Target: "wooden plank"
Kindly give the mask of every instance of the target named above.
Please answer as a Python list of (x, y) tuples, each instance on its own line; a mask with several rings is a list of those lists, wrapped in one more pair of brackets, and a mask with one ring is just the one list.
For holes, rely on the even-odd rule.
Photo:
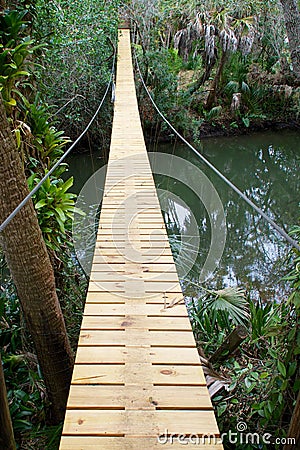
[(174, 437), (173, 439), (169, 438), (166, 443), (166, 439), (163, 434), (160, 440), (156, 437), (152, 438), (134, 437), (101, 437), (79, 436), (63, 436), (61, 442), (61, 450), (112, 450), (139, 450), (143, 449), (148, 450), (182, 450), (186, 448), (195, 448), (198, 450), (222, 450), (223, 448), (222, 444), (214, 443), (219, 441), (219, 438), (204, 439), (195, 437), (187, 438), (186, 440), (189, 445), (182, 443), (182, 441)]
[[(144, 251), (137, 255), (134, 255), (134, 258), (130, 257), (129, 259), (137, 263), (141, 263), (149, 261), (149, 258), (152, 257), (152, 259), (150, 258), (150, 261), (153, 261), (154, 257), (168, 256), (172, 256), (172, 253), (169, 247), (162, 248), (164, 249), (156, 248), (144, 249)], [(106, 256), (119, 258), (119, 261), (125, 261), (129, 257), (123, 252), (114, 248), (101, 248), (95, 247), (95, 256)]]
[(111, 281), (116, 282), (123, 281), (127, 279), (133, 280), (138, 279), (142, 279), (146, 281), (150, 280), (154, 282), (157, 278), (161, 282), (173, 282), (178, 284), (178, 276), (176, 272), (168, 272), (167, 270), (158, 272), (151, 272), (147, 271), (145, 272), (141, 269), (136, 273), (132, 271), (122, 272), (118, 272), (113, 266), (111, 272), (102, 272), (94, 271), (94, 266), (90, 276), (90, 281), (95, 282), (99, 281), (102, 282), (109, 282)]
[(193, 366), (185, 365), (158, 365), (152, 365), (151, 372), (152, 370), (153, 384), (156, 385), (170, 385), (174, 386), (187, 385), (189, 386), (194, 385), (200, 386), (201, 385), (206, 385), (206, 383), (203, 371), (201, 365), (191, 365)]
[[(124, 303), (133, 300), (124, 293), (120, 293), (106, 292), (101, 291), (99, 292), (88, 292), (87, 297), (86, 303)], [(153, 293), (146, 296), (142, 296), (141, 299), (147, 303), (152, 304), (163, 304), (166, 302), (167, 304), (174, 303), (179, 300), (183, 300), (183, 294), (174, 293), (166, 292), (168, 293), (157, 294)], [(135, 297), (136, 303), (138, 301)]]
[[(100, 364), (120, 364), (126, 362), (130, 348), (128, 349), (124, 346), (101, 346), (103, 347), (95, 346), (96, 347), (89, 346), (85, 347), (79, 346), (77, 350), (76, 360), (76, 364), (92, 364), (96, 361)], [(187, 348), (179, 349), (175, 347), (152, 347), (144, 346), (146, 347), (139, 346), (143, 349), (145, 356), (148, 356), (153, 364), (178, 365), (176, 364), (189, 365), (199, 365), (199, 357), (195, 348)], [(137, 347), (140, 344), (136, 343)]]
[(157, 409), (193, 409), (212, 410), (213, 408), (207, 390), (207, 386), (180, 386), (176, 388), (176, 397), (174, 397), (174, 386), (157, 386), (150, 389), (144, 389), (141, 394), (139, 386), (99, 385), (93, 385), (87, 386), (83, 385), (74, 385), (71, 387), (68, 404), (68, 409), (90, 409), (92, 408), (99, 409), (99, 399), (101, 399), (101, 409), (110, 409), (117, 408), (122, 409), (125, 405), (130, 404), (130, 409), (145, 409), (150, 406), (154, 406)]
[[(77, 384), (85, 385), (90, 384), (96, 385), (100, 384), (124, 384), (124, 363), (122, 364), (99, 364), (85, 365), (75, 364), (72, 379), (72, 385)], [(100, 402), (98, 398), (99, 404)]]
[[(160, 385), (175, 386), (186, 385), (191, 386), (195, 385), (197, 386), (206, 385), (204, 374), (200, 364), (191, 366), (187, 365), (152, 365), (150, 369), (153, 382), (153, 385)], [(95, 385), (102, 384), (124, 384), (124, 373), (125, 363), (119, 364), (95, 364), (75, 364), (73, 373), (72, 384), (91, 384)]]
[[(164, 346), (181, 348), (179, 347), (195, 347), (195, 340), (190, 330), (187, 331), (178, 330), (174, 331), (149, 331), (143, 334), (137, 334), (139, 337), (139, 343), (145, 345), (150, 345), (155, 347)], [(79, 339), (79, 345), (86, 346), (126, 345), (128, 338), (125, 328), (124, 330), (86, 330), (81, 332)], [(125, 324), (126, 320), (124, 320)]]
[[(156, 280), (154, 279), (148, 280), (144, 280), (145, 288), (145, 292), (154, 293), (174, 292), (178, 293), (182, 293), (181, 288), (178, 281), (173, 282), (163, 281), (163, 273), (160, 279)], [(89, 292), (97, 292), (101, 291), (110, 292), (125, 292), (125, 284), (127, 280), (122, 280), (120, 281), (113, 282), (107, 281), (100, 281), (98, 282), (90, 281), (89, 286)]]
[(185, 305), (176, 305), (171, 308), (164, 308), (163, 303), (159, 304), (115, 304), (102, 304), (88, 303), (85, 307), (85, 315), (88, 316), (113, 316), (128, 315), (132, 316), (139, 315), (146, 315), (152, 317), (188, 317), (187, 309), (186, 309)]
[[(162, 263), (166, 263), (170, 264), (175, 262), (174, 261), (172, 255), (169, 254), (171, 253), (166, 254), (154, 255), (149, 255), (147, 251), (147, 255), (144, 254), (143, 256), (139, 258), (141, 260), (137, 261), (137, 264)], [(119, 263), (124, 263), (124, 256), (122, 255), (104, 255), (98, 254), (97, 250), (96, 249), (93, 261), (94, 264), (100, 264), (105, 263), (110, 264)]]
[[(134, 268), (137, 272), (152, 273), (175, 273), (177, 276), (177, 272), (173, 260), (172, 262), (158, 263), (143, 263)], [(108, 272), (108, 269), (125, 274), (131, 275), (131, 273), (124, 261), (123, 263), (94, 263), (92, 267), (92, 274), (99, 272), (106, 272), (104, 273), (109, 274), (112, 272)], [(113, 266), (110, 264), (114, 264)]]
[(108, 435), (121, 436), (125, 435), (142, 436), (149, 436), (156, 437), (164, 433), (166, 429), (172, 434), (199, 434), (198, 430), (202, 430), (202, 435), (213, 434), (219, 437), (219, 433), (213, 411), (208, 411), (204, 410), (198, 411), (162, 411), (139, 411), (79, 410), (67, 410), (64, 425), (64, 434), (69, 435), (75, 434), (79, 435), (102, 436)]
[[(66, 415), (60, 449), (129, 449), (136, 450), (161, 448), (162, 443), (157, 438), (162, 434), (219, 434), (183, 297), (158, 200), (144, 142), (139, 116), (132, 70), (129, 30), (122, 30), (123, 36), (119, 44), (115, 107), (109, 160), (104, 194), (90, 280)], [(163, 442), (164, 448), (180, 448), (188, 443)], [(223, 445), (218, 443), (210, 448), (221, 450)], [(207, 441), (202, 444), (198, 442), (197, 447), (203, 449)]]
[(122, 316), (84, 316), (81, 326), (81, 330), (105, 330), (103, 329), (116, 330), (120, 329), (124, 330), (128, 328), (142, 329), (146, 328), (150, 330), (170, 330), (174, 331), (183, 330), (190, 331), (191, 324), (187, 317), (172, 317), (164, 318), (160, 317), (150, 318), (146, 316), (132, 316)]
[[(164, 230), (165, 228), (165, 224), (164, 222), (162, 223), (153, 223), (150, 225), (147, 223), (130, 224), (130, 228), (132, 229), (135, 227), (140, 230), (144, 230), (148, 233), (149, 229), (154, 230)], [(125, 224), (116, 222), (112, 224), (111, 222), (107, 221), (106, 223), (102, 223), (102, 221), (99, 225), (99, 229), (104, 230), (115, 230), (120, 229), (124, 232), (124, 225)]]
[[(159, 293), (163, 294), (165, 292), (172, 292), (183, 295), (182, 294), (181, 288), (178, 282), (165, 282), (158, 279), (158, 281), (152, 280), (143, 280), (145, 287), (145, 293)], [(125, 283), (128, 281), (126, 280), (122, 281), (118, 281), (112, 282), (100, 281), (96, 282), (94, 281), (90, 281), (89, 286), (89, 292), (107, 292), (114, 293), (118, 292), (125, 295)]]
[(169, 247), (169, 242), (167, 236), (164, 237), (156, 235), (157, 236), (152, 237), (148, 235), (141, 235), (135, 231), (131, 233), (128, 229), (127, 235), (122, 237), (119, 235), (113, 236), (109, 236), (104, 238), (103, 235), (98, 235), (96, 241), (96, 248), (111, 248), (129, 246), (129, 245), (134, 246), (138, 243), (140, 243), (142, 248), (155, 247), (162, 248)]
[(133, 241), (137, 240), (141, 241), (145, 241), (153, 239), (159, 240), (161, 238), (166, 242), (166, 235), (163, 239), (161, 236), (161, 234), (164, 230), (160, 228), (154, 230), (155, 234), (153, 235), (146, 230), (148, 229), (141, 229), (137, 227), (132, 228), (129, 230), (124, 231), (124, 229), (114, 229), (113, 227), (110, 229), (99, 229), (97, 236), (97, 239), (109, 240), (114, 240), (127, 242), (128, 240)]

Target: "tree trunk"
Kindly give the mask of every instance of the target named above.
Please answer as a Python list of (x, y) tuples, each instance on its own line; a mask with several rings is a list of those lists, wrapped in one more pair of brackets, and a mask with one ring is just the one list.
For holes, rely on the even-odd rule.
[(284, 450), (300, 449), (300, 425), (299, 427), (300, 422), (300, 393), (299, 391), (295, 407), (293, 413), (289, 428), (288, 435), (287, 433), (287, 438), (294, 439), (294, 443), (284, 445)]
[[(10, 271), (16, 287), (27, 326), (31, 334), (51, 403), (51, 410), (50, 423), (58, 423), (63, 419), (71, 377), (73, 364), (73, 356), (66, 332), (64, 320), (56, 292), (53, 270), (45, 244), (42, 237), (33, 203), (29, 201), (4, 230), (2, 236), (3, 248)], [(7, 120), (2, 100), (0, 96), (0, 224), (29, 192), (26, 179), (17, 148)]]
[(298, 81), (300, 81), (300, 14), (299, 9), (297, 4), (297, 0), (280, 0), (282, 5), (284, 16), (285, 23), (289, 44), (293, 69), (294, 74)]
[(4, 450), (15, 450), (16, 448), (13, 431), (8, 402), (7, 398), (7, 394), (4, 375), (1, 358), (0, 355), (0, 448)]
[(216, 73), (214, 80), (213, 80), (209, 95), (205, 106), (206, 109), (209, 110), (212, 108), (216, 100), (216, 97), (217, 91), (223, 71), (227, 58), (227, 52), (222, 51), (222, 54), (219, 66)]

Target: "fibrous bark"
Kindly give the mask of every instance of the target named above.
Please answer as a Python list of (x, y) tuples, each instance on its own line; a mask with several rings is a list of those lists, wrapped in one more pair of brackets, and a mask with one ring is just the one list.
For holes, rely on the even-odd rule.
[(300, 14), (297, 2), (297, 0), (280, 0), (282, 5), (284, 15), (285, 23), (289, 44), (293, 69), (294, 74), (298, 81), (300, 81)]
[[(33, 203), (31, 199), (21, 210), (4, 230), (1, 237), (4, 253), (14, 282), (16, 287), (28, 329), (31, 334), (51, 403), (51, 423), (57, 423), (63, 419), (67, 399), (73, 364), (73, 357), (66, 331), (64, 320), (56, 292), (54, 275), (47, 250), (42, 237)], [(0, 94), (0, 224), (25, 197), (29, 192), (26, 179), (16, 144), (8, 123), (2, 99)]]

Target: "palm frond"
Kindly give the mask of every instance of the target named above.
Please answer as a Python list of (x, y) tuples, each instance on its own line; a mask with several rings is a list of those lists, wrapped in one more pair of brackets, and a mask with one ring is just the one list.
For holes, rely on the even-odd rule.
[(228, 314), (230, 318), (235, 325), (248, 323), (250, 319), (249, 308), (246, 298), (244, 289), (239, 288), (229, 287), (221, 290), (209, 291), (209, 295), (204, 299), (204, 308), (213, 311), (223, 311)]

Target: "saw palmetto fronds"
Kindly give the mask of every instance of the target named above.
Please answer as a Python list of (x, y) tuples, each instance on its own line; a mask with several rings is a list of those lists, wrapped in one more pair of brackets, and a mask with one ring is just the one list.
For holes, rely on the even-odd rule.
[(217, 312), (220, 311), (227, 313), (230, 318), (235, 325), (242, 324), (247, 324), (250, 318), (249, 307), (245, 294), (245, 292), (243, 289), (236, 287), (229, 287), (224, 289), (216, 290), (212, 290), (208, 291), (208, 295), (203, 299), (203, 309)]

